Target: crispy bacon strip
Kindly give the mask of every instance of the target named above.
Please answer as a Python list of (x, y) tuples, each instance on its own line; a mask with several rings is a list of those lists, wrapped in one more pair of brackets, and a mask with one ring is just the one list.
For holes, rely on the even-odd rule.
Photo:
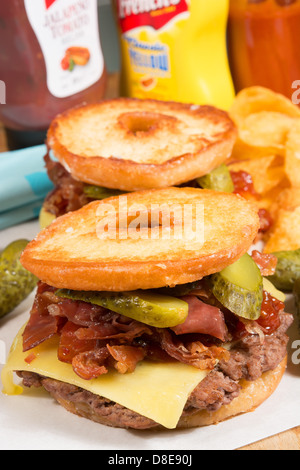
[(23, 336), (23, 352), (27, 351), (37, 346), (44, 341), (50, 338), (58, 332), (60, 321), (60, 317), (56, 317), (44, 316), (36, 314), (32, 314), (30, 319), (24, 331)]
[(38, 283), (37, 292), (31, 312), (30, 318), (23, 333), (23, 352), (27, 351), (37, 346), (44, 341), (50, 338), (57, 333), (64, 323), (64, 319), (58, 317), (50, 316), (48, 312), (48, 306), (52, 303), (53, 299), (51, 297), (53, 293), (54, 289), (42, 283)]
[(176, 326), (172, 328), (176, 335), (191, 333), (199, 333), (211, 335), (223, 341), (225, 340), (227, 332), (227, 328), (225, 323), (224, 316), (220, 309), (216, 307), (203, 302), (193, 295), (191, 295), (182, 297), (182, 300), (188, 303), (189, 307), (188, 315), (184, 323)]
[(132, 321), (126, 325), (126, 329), (123, 329), (121, 323), (119, 329), (117, 329), (116, 324), (102, 323), (104, 324), (95, 325), (89, 328), (81, 328), (77, 330), (76, 334), (77, 338), (81, 340), (94, 339), (102, 340), (107, 339), (117, 339), (123, 342), (131, 343), (133, 339), (140, 336), (145, 333), (151, 335), (151, 330), (147, 326), (135, 321)]
[(107, 373), (108, 371), (107, 367), (104, 365), (106, 360), (109, 356), (109, 352), (105, 346), (101, 348), (96, 348), (92, 350), (80, 353), (75, 356), (72, 361), (72, 366), (74, 371), (77, 375), (85, 380), (90, 380), (99, 376)]
[(277, 263), (277, 259), (275, 255), (262, 253), (258, 250), (254, 250), (251, 256), (258, 266), (261, 272), (262, 276), (270, 276), (274, 274), (276, 269)]
[(159, 329), (158, 332), (160, 336), (161, 346), (170, 356), (183, 363), (189, 364), (200, 369), (213, 369), (216, 364), (217, 359), (223, 358), (227, 357), (227, 351), (221, 347), (208, 347), (201, 343), (200, 341), (187, 343), (186, 346), (184, 343), (173, 337), (171, 331), (167, 329)]
[[(146, 358), (159, 361), (178, 361), (202, 369), (213, 369), (218, 360), (228, 361), (229, 351), (218, 345), (220, 341), (226, 341), (228, 333), (224, 318), (226, 315), (226, 323), (230, 328), (228, 313), (222, 312), (219, 304), (215, 305), (206, 304), (195, 295), (189, 295), (182, 298), (189, 303), (189, 314), (186, 321), (172, 330), (168, 328), (154, 328), (89, 303), (58, 298), (55, 294), (55, 289), (40, 282), (30, 318), (24, 333), (23, 341), (25, 350), (31, 349), (56, 333), (60, 335), (58, 358), (62, 361), (72, 364), (75, 373), (86, 381), (107, 373), (109, 368), (114, 367), (121, 373), (132, 372), (138, 363)], [(267, 335), (275, 331), (279, 326), (278, 315), (283, 309), (283, 304), (268, 296), (265, 300), (261, 318), (255, 324)], [(254, 259), (260, 261), (262, 269), (271, 270), (270, 265), (275, 260), (269, 256), (254, 251)], [(243, 334), (257, 334), (240, 322), (233, 322), (231, 334), (236, 338), (236, 332)], [(198, 293), (211, 302), (208, 289), (204, 297), (202, 289)], [(243, 330), (239, 327), (241, 323)], [(254, 322), (249, 326), (253, 327)]]
[[(54, 314), (66, 318), (70, 321), (81, 327), (76, 330), (76, 336), (78, 340), (88, 340), (117, 339), (128, 342), (131, 342), (135, 337), (140, 336), (144, 333), (151, 334), (151, 330), (144, 324), (122, 316), (116, 313), (95, 305), (84, 302), (69, 300), (64, 300), (55, 305)], [(53, 309), (50, 306), (50, 311)]]
[(90, 199), (85, 196), (83, 189), (83, 183), (75, 180), (72, 177), (62, 165), (58, 162), (52, 161), (48, 151), (44, 158), (48, 175), (50, 179), (55, 185), (55, 189), (47, 195), (46, 199), (44, 202), (44, 206), (47, 211), (53, 214), (57, 217), (71, 211), (77, 210), (90, 202)]
[(61, 330), (60, 334), (60, 338), (58, 350), (58, 359), (63, 362), (72, 363), (73, 358), (78, 354), (96, 348), (97, 344), (97, 340), (81, 340), (76, 337), (76, 332), (80, 327), (72, 322), (68, 321)]
[(106, 319), (110, 320), (108, 311), (100, 306), (93, 305), (85, 302), (69, 300), (70, 299), (59, 299), (59, 302), (55, 304), (55, 308), (52, 313), (52, 305), (48, 311), (52, 314), (59, 315), (76, 324), (83, 327), (90, 327), (98, 323), (100, 318), (103, 323)]
[(119, 372), (123, 374), (128, 372), (132, 372), (135, 370), (137, 363), (141, 361), (145, 358), (146, 352), (143, 348), (123, 345), (109, 346), (111, 345), (107, 344), (107, 348), (109, 352), (116, 362), (115, 367)]

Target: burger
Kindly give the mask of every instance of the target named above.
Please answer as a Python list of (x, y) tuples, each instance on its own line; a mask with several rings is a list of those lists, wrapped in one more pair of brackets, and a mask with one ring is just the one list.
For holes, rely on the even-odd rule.
[(277, 259), (251, 248), (260, 225), (255, 205), (238, 195), (196, 188), (171, 188), (139, 191), (89, 203), (80, 209), (59, 217), (26, 246), (21, 258), (22, 265), (40, 279), (29, 319), (14, 340), (2, 377), (5, 394), (19, 394), (24, 387), (44, 387), (55, 400), (72, 413), (108, 426), (139, 430), (165, 428), (172, 429), (210, 425), (252, 410), (266, 400), (278, 386), (286, 368), (288, 329), (294, 317), (284, 311), (284, 294), (276, 289), (266, 277), (275, 271)]

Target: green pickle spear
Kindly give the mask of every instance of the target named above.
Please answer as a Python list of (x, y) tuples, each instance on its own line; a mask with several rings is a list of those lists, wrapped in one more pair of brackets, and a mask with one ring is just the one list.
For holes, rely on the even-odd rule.
[(20, 262), (20, 257), (22, 252), (28, 243), (28, 240), (21, 239), (23, 240), (17, 240), (8, 245), (2, 252), (0, 256), (0, 318), (11, 312), (16, 307), (28, 296), (35, 287), (37, 282), (37, 278), (23, 267)]
[(69, 299), (82, 301), (95, 304), (111, 310), (115, 312), (146, 324), (152, 326), (162, 328), (173, 327), (184, 322), (188, 314), (188, 304), (184, 301), (177, 298), (144, 291), (122, 292), (118, 293), (112, 292), (91, 292), (73, 291), (64, 289), (56, 292), (57, 296)]
[(114, 190), (116, 189), (112, 189), (86, 184), (84, 186), (84, 194), (88, 197), (94, 199), (100, 200), (115, 196), (119, 196), (125, 193), (123, 192), (125, 191)]
[(263, 279), (260, 270), (255, 262), (250, 255), (245, 254), (237, 261), (220, 272), (212, 275), (211, 280), (213, 293), (222, 305), (238, 316), (251, 320), (255, 320), (259, 318), (261, 314), (261, 307), (263, 299)]
[(223, 164), (212, 171), (208, 174), (201, 177), (197, 179), (198, 184), (204, 189), (208, 189), (225, 192), (231, 193), (234, 191), (234, 187), (232, 179), (228, 167), (224, 164)]
[(155, 289), (156, 293), (173, 297), (181, 297), (193, 293), (193, 290), (195, 290), (199, 289), (199, 281), (195, 281), (193, 282), (187, 283), (185, 284), (177, 285), (174, 287), (166, 287)]
[(300, 249), (295, 250), (276, 252), (272, 253), (277, 259), (277, 264), (275, 272), (273, 275), (267, 278), (275, 285), (275, 287), (282, 290), (291, 292), (293, 290), (294, 284), (296, 280), (300, 279)]

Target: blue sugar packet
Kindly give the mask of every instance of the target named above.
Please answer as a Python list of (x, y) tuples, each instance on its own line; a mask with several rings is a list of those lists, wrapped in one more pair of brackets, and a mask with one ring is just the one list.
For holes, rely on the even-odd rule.
[(41, 202), (53, 188), (53, 184), (48, 177), (43, 158), (47, 151), (45, 145), (37, 146), (15, 151), (0, 153), (0, 229), (28, 220), (36, 216), (37, 207), (42, 206)]

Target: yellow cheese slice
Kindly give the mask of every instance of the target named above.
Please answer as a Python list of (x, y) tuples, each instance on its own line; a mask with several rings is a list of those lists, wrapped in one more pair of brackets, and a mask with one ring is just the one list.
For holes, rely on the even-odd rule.
[(264, 278), (263, 279), (263, 286), (264, 290), (268, 292), (270, 294), (275, 298), (281, 301), (281, 302), (285, 302), (286, 298), (285, 294), (281, 291), (278, 290), (268, 279)]
[[(60, 362), (57, 358), (58, 337), (54, 337), (29, 352), (24, 353), (22, 349), (22, 339), (23, 327), (15, 339), (11, 348), (7, 362), (2, 371), (1, 378), (3, 385), (3, 393), (10, 395), (22, 393), (22, 387), (13, 383), (13, 372), (19, 370), (34, 372), (47, 377), (78, 386), (91, 392), (111, 400), (146, 417), (151, 419), (169, 429), (175, 428), (178, 422), (189, 395), (194, 389), (207, 375), (210, 371), (203, 371), (178, 362), (170, 363), (159, 363), (147, 361), (140, 362), (133, 373), (121, 374), (116, 371), (111, 371), (107, 374), (89, 381), (82, 379), (74, 373), (71, 365)], [(29, 365), (25, 360), (31, 353), (35, 353), (35, 358)]]

